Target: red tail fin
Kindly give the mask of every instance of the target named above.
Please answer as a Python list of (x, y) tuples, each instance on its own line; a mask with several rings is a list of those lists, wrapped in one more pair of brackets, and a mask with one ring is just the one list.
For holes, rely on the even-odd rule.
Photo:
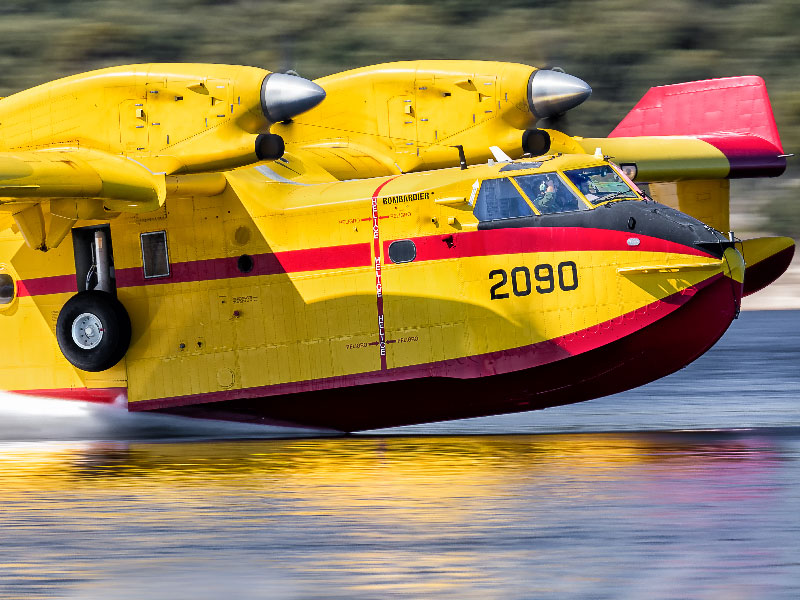
[(684, 83), (651, 88), (608, 137), (673, 136), (695, 136), (711, 144), (724, 153), (731, 163), (731, 177), (781, 175), (786, 165), (783, 150), (764, 81), (759, 76), (741, 76)]

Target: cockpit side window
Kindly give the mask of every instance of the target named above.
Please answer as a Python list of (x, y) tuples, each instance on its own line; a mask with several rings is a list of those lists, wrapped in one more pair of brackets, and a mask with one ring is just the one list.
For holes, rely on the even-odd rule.
[(620, 176), (610, 165), (602, 165), (566, 171), (566, 175), (570, 180), (594, 206), (610, 200), (633, 199), (642, 199)]
[(543, 173), (515, 177), (516, 182), (529, 198), (540, 213), (545, 214), (573, 211), (588, 209), (588, 207), (556, 173)]
[(486, 180), (482, 182), (476, 201), (474, 215), (481, 221), (494, 220), (533, 215), (533, 211), (510, 180), (505, 178)]

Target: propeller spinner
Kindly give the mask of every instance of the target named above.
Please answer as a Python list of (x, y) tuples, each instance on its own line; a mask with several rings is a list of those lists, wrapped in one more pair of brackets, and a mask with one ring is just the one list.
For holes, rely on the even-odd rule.
[(276, 123), (288, 120), (318, 105), (326, 96), (325, 90), (314, 82), (295, 75), (276, 73), (271, 73), (264, 78), (261, 88), (261, 98), (262, 110), (269, 121)]
[(531, 76), (528, 86), (528, 101), (530, 109), (537, 119), (547, 118), (562, 114), (584, 102), (592, 93), (591, 87), (584, 81), (574, 76), (556, 70), (537, 70)]

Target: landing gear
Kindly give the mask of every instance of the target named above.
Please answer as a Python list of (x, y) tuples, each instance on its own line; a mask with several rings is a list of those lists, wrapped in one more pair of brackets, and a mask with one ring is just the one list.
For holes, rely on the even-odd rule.
[(124, 307), (113, 295), (102, 291), (92, 290), (78, 293), (67, 301), (59, 314), (56, 326), (56, 336), (60, 349), (69, 362), (81, 370), (93, 372), (103, 371), (117, 364), (125, 354), (129, 346), (131, 338), (131, 325), (129, 317)]
[(66, 302), (59, 314), (56, 325), (56, 338), (63, 355), (74, 366), (84, 371), (95, 372), (103, 371), (117, 364), (125, 354), (130, 344), (131, 336), (131, 322), (126, 310), (117, 298), (110, 238), (110, 232), (107, 227), (73, 229), (73, 245), (75, 252), (76, 275), (78, 284), (78, 293)]

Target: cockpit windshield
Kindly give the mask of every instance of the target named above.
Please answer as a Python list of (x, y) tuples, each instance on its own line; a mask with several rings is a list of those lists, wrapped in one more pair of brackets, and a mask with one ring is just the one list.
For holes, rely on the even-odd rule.
[[(474, 214), (481, 221), (499, 220), (534, 215), (531, 205), (535, 208), (537, 214), (543, 215), (590, 209), (605, 202), (624, 199), (642, 199), (635, 185), (609, 165), (601, 165), (563, 171), (556, 171), (487, 179), (481, 182), (475, 202)], [(584, 198), (575, 188), (583, 194)]]
[(474, 214), (481, 221), (496, 220), (524, 216), (530, 216), (534, 214), (519, 192), (509, 179), (505, 178), (486, 180), (482, 182), (476, 201)]
[(610, 165), (597, 166), (565, 171), (566, 175), (571, 181), (594, 206), (610, 200), (637, 199), (641, 198)]

